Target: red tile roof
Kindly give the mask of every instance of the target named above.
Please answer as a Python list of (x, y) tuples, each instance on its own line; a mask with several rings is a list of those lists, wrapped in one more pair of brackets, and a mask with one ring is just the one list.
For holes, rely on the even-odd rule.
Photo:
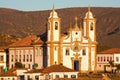
[(8, 47), (6, 46), (0, 46), (0, 52), (5, 52), (5, 49)]
[(4, 77), (2, 76), (7, 77), (12, 76), (10, 77), (14, 76), (18, 76), (17, 75), (16, 73), (6, 72), (2, 72), (4, 73), (0, 73), (0, 77)]
[(43, 69), (34, 69), (32, 70), (31, 70), (27, 72), (24, 73), (42, 73)]
[(98, 54), (109, 54), (120, 53), (120, 48), (110, 48), (112, 49), (105, 50), (101, 52), (98, 52)]
[(8, 72), (4, 72), (0, 73), (0, 77), (3, 76), (17, 76), (16, 71), (17, 70), (27, 70), (24, 68), (15, 68), (8, 70)]
[(55, 78), (57, 79), (52, 79), (55, 80), (103, 80), (103, 78)]
[(53, 65), (49, 67), (48, 67), (44, 69), (43, 68), (43, 73), (47, 73), (56, 72), (75, 72), (75, 71), (66, 67), (62, 65)]
[(30, 46), (36, 44), (42, 44), (43, 42), (40, 38), (35, 35), (31, 35), (29, 36), (28, 36), (25, 38), (16, 42), (9, 46), (10, 47), (17, 47)]

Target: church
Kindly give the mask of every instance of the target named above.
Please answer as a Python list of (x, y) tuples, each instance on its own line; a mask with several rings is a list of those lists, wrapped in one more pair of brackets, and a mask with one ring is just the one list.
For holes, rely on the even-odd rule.
[(96, 72), (96, 66), (97, 68), (96, 61), (96, 50), (97, 46), (96, 35), (96, 20), (93, 16), (92, 12), (90, 11), (90, 7), (88, 7), (88, 11), (85, 15), (85, 16), (82, 21), (82, 23), (79, 23), (80, 24), (82, 25), (78, 26), (78, 20), (80, 18), (75, 17), (75, 22), (74, 26), (70, 26), (68, 31), (67, 34), (62, 34), (61, 31), (61, 18), (59, 17), (57, 12), (55, 10), (53, 5), (53, 8), (48, 19), (47, 32), (47, 43), (46, 41), (47, 47), (47, 66), (53, 66), (51, 65), (61, 64), (67, 67), (76, 71), (83, 72)]
[[(53, 8), (48, 18), (47, 25), (47, 33), (46, 38), (47, 36), (47, 41), (43, 42), (43, 39), (42, 41), (39, 35), (39, 37), (35, 35), (29, 35), (29, 36), (10, 45), (8, 49), (9, 53), (9, 69), (14, 68), (16, 62), (20, 62), (23, 64), (24, 68), (31, 69), (33, 69), (35, 64), (37, 64), (39, 69), (55, 65), (62, 65), (73, 70), (78, 71), (82, 73), (96, 72), (97, 70), (97, 63), (96, 52), (97, 48), (96, 33), (96, 20), (93, 16), (92, 12), (90, 11), (90, 7), (88, 7), (88, 11), (87, 12), (82, 20), (78, 20), (81, 18), (75, 17), (74, 25), (70, 25), (67, 34), (63, 34), (61, 30), (61, 18), (59, 17), (57, 12), (55, 10), (53, 5)], [(46, 44), (45, 47), (43, 47), (44, 43)]]

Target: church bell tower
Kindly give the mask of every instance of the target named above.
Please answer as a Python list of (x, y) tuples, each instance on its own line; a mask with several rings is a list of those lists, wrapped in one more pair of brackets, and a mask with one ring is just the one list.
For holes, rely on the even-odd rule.
[(48, 58), (48, 66), (56, 64), (59, 64), (60, 63), (59, 59), (60, 60), (58, 56), (59, 56), (60, 52), (59, 53), (60, 49), (59, 51), (60, 47), (59, 49), (60, 35), (60, 28), (61, 24), (59, 23), (61, 23), (61, 19), (59, 18), (57, 13), (54, 9), (54, 5), (53, 4), (53, 8), (48, 19), (48, 24), (47, 28), (48, 26), (47, 30), (48, 28), (47, 32), (48, 30), (47, 34), (48, 32), (47, 36), (48, 46), (47, 45), (48, 52), (47, 52), (49, 57)]
[(90, 10), (90, 5), (88, 8), (88, 12), (87, 12), (85, 17), (84, 20), (84, 37), (89, 38), (93, 41), (96, 41), (96, 20), (93, 16), (92, 12)]

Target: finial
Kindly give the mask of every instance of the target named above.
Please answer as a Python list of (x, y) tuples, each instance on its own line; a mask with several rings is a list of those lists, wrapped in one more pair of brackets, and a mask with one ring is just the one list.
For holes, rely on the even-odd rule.
[(52, 10), (54, 11), (54, 3), (53, 6)]
[(54, 5), (53, 3), (52, 14), (52, 18), (54, 15)]
[(90, 11), (90, 3), (88, 6), (88, 11)]
[(77, 25), (77, 21), (78, 19), (76, 15), (75, 20), (75, 25)]

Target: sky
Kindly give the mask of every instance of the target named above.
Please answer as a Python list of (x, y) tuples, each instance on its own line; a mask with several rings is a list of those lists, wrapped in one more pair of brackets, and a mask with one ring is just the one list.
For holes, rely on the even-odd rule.
[(27, 11), (31, 11), (44, 10), (48, 10), (52, 9), (52, 6), (54, 3), (55, 9), (65, 8), (78, 7), (87, 7), (89, 5), (95, 7), (120, 7), (120, 0), (0, 0), (0, 8), (10, 8), (20, 10)]

